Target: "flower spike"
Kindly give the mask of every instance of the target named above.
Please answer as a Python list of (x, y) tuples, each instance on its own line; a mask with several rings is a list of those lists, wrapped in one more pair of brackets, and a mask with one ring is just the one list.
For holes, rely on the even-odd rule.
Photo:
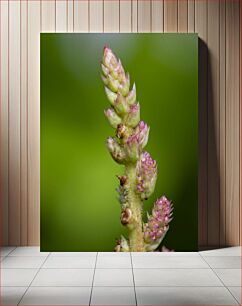
[(121, 207), (121, 215), (120, 220), (123, 226), (127, 228), (129, 237), (126, 239), (122, 236), (117, 242), (115, 249), (118, 252), (126, 252), (133, 251), (138, 252), (158, 250), (160, 244), (169, 228), (169, 224), (172, 219), (172, 212), (173, 208), (171, 202), (164, 196), (156, 201), (151, 215), (147, 214), (147, 223), (143, 224), (142, 216), (143, 210), (143, 201), (147, 199), (154, 191), (157, 178), (157, 165), (148, 152), (143, 151), (148, 142), (150, 127), (142, 120), (140, 120), (140, 105), (136, 100), (136, 88), (135, 83), (130, 90), (130, 76), (124, 69), (120, 59), (118, 59), (109, 47), (104, 47), (101, 68), (101, 77), (104, 84), (107, 98), (111, 105), (104, 113), (111, 126), (116, 129), (115, 133), (116, 137), (109, 137), (107, 140), (107, 147), (114, 161), (125, 166), (125, 170), (123, 175), (118, 175), (120, 184), (117, 189), (119, 202)]

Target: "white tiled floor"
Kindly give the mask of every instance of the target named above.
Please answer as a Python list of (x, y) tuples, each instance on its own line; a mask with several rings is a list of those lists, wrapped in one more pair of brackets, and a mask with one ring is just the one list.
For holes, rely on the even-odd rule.
[(240, 247), (235, 247), (223, 249), (199, 252), (135, 253), (107, 253), (103, 252), (97, 253), (73, 253), (69, 252), (63, 253), (41, 253), (37, 247), (21, 247), (15, 248), (7, 247), (1, 249), (1, 304), (16, 305), (96, 305), (184, 305), (239, 305), (241, 293), (241, 266)]

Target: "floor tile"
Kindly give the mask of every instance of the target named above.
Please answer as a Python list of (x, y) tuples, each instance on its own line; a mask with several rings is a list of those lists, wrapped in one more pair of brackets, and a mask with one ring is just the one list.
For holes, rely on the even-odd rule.
[(218, 249), (209, 250), (205, 251), (199, 251), (200, 255), (205, 256), (241, 256), (241, 247), (239, 246), (235, 246), (237, 247), (230, 247)]
[(237, 305), (237, 302), (225, 287), (165, 287), (136, 287), (137, 304), (140, 305), (178, 305)]
[(123, 286), (133, 286), (133, 280), (132, 269), (96, 269), (95, 271), (94, 282), (93, 286), (118, 286), (122, 287)]
[(225, 285), (226, 286), (241, 286), (241, 270), (239, 269), (214, 269), (215, 272)]
[(34, 280), (32, 284), (32, 286), (91, 286), (92, 284), (94, 269), (41, 269)]
[(24, 257), (20, 256), (13, 257), (15, 256), (9, 256), (5, 258), (1, 265), (2, 268), (40, 268), (43, 263), (46, 259), (45, 257), (41, 257), (33, 256), (34, 257), (27, 256)]
[(101, 256), (97, 258), (96, 268), (132, 268), (131, 263), (131, 258), (126, 256)]
[(128, 252), (98, 252), (98, 257), (104, 257), (102, 256), (113, 257), (130, 257), (130, 254), (132, 253)]
[(1, 287), (1, 304), (4, 305), (18, 305), (27, 288), (28, 287)]
[(9, 255), (9, 253), (13, 251), (16, 247), (0, 247), (0, 254), (1, 256), (5, 256)]
[(240, 269), (241, 267), (241, 257), (239, 256), (203, 256), (203, 257), (207, 263), (208, 263), (211, 268), (236, 268)]
[(30, 287), (24, 296), (20, 304), (21, 305), (89, 305), (90, 295), (91, 291), (91, 287), (35, 287)]
[(96, 257), (92, 256), (92, 257), (85, 256), (77, 257), (68, 257), (64, 256), (66, 257), (48, 257), (43, 266), (43, 268), (89, 268), (94, 268), (95, 266)]
[(221, 282), (218, 278), (213, 272), (212, 270), (208, 269), (134, 269), (134, 277), (136, 286), (223, 286)]
[(162, 256), (169, 257), (177, 256), (179, 257), (183, 256), (188, 257), (194, 256), (198, 257), (199, 255), (199, 253), (197, 252), (131, 252), (131, 256), (133, 257), (137, 257), (141, 256), (141, 257), (145, 256), (149, 257), (150, 256), (155, 256), (164, 257)]
[(169, 257), (167, 256), (158, 256), (154, 255), (156, 256), (136, 256), (132, 258), (133, 267), (136, 268), (209, 268), (209, 265), (199, 256), (193, 256), (189, 257), (181, 256), (182, 257), (174, 256)]
[(29, 286), (36, 274), (38, 270), (39, 269), (1, 269), (1, 285), (4, 286), (21, 286), (26, 287), (24, 286)]
[(228, 287), (228, 288), (231, 293), (235, 298), (240, 305), (241, 303), (241, 292), (242, 288), (240, 287)]
[(38, 247), (17, 247), (16, 249), (9, 254), (9, 256), (41, 256), (45, 256), (45, 257), (50, 253), (48, 252), (40, 252), (40, 248)]
[(91, 305), (136, 305), (134, 287), (93, 287), (91, 303)]
[(97, 253), (98, 252), (52, 252), (50, 255), (50, 257), (96, 257)]

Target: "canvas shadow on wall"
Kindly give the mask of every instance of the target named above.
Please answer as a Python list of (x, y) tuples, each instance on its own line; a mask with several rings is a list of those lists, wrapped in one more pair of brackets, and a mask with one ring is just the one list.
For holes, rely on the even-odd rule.
[(121, 166), (114, 163), (106, 149), (105, 143), (107, 136), (113, 135), (113, 130), (109, 127), (102, 111), (107, 108), (108, 104), (100, 77), (100, 63), (103, 47), (108, 44), (121, 59), (125, 68), (131, 74), (131, 85), (135, 79), (137, 90), (137, 98), (141, 105), (141, 116), (151, 127), (149, 142), (146, 148), (158, 164), (158, 176), (155, 192), (144, 205), (144, 211), (150, 211), (156, 198), (163, 194), (174, 202), (174, 217), (163, 243), (166, 247), (179, 251), (197, 251), (198, 229), (198, 196), (197, 187), (198, 165), (198, 38), (196, 34), (63, 34), (41, 33), (41, 251), (113, 251), (116, 239), (127, 233), (120, 223), (120, 207), (115, 190), (118, 184), (116, 174), (122, 174)]

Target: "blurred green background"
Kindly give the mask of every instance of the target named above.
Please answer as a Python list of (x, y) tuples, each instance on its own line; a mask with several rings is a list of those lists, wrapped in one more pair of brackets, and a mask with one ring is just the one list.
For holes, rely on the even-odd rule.
[(114, 134), (114, 130), (109, 125), (104, 116), (103, 111), (108, 105), (100, 75), (100, 63), (104, 45), (110, 46), (120, 59), (131, 76), (131, 81), (136, 83), (138, 100), (141, 105), (141, 116), (151, 127), (149, 142), (146, 149), (158, 163), (158, 178), (155, 192), (149, 200), (145, 202), (144, 209), (150, 211), (155, 200), (164, 194), (174, 202), (174, 217), (163, 243), (166, 247), (181, 251), (197, 250), (198, 220), (198, 201), (197, 186), (198, 164), (198, 39), (196, 34), (46, 34), (41, 35), (41, 251), (114, 251), (115, 239), (127, 233), (120, 223), (120, 209), (115, 189), (119, 185), (115, 175), (123, 172), (122, 166), (115, 164), (105, 146), (106, 138)]

